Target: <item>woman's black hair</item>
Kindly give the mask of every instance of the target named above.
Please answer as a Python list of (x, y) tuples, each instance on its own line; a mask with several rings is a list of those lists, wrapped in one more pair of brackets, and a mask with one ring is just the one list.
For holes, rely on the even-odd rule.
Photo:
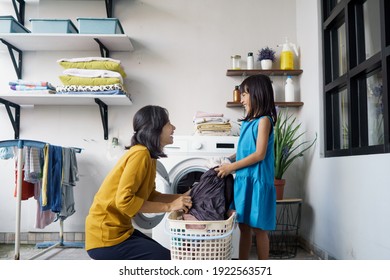
[(246, 92), (249, 93), (250, 99), (250, 109), (245, 117), (240, 121), (247, 121), (265, 116), (270, 116), (273, 120), (274, 125), (277, 120), (277, 116), (274, 99), (274, 95), (271, 81), (269, 77), (265, 75), (259, 74), (257, 75), (249, 76), (241, 83), (240, 88), (242, 93)]
[(163, 127), (169, 122), (169, 115), (167, 110), (159, 106), (149, 105), (138, 110), (134, 116), (133, 121), (133, 125), (134, 133), (131, 139), (131, 143), (130, 147), (125, 147), (128, 149), (133, 146), (139, 144), (146, 146), (150, 153), (151, 157), (157, 159), (161, 157), (166, 157), (166, 154), (164, 154), (163, 149), (160, 145), (160, 136), (162, 132)]

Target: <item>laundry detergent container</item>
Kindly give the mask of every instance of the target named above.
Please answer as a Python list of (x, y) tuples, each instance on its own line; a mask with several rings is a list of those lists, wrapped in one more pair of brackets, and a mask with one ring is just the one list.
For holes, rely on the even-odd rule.
[(21, 24), (12, 16), (0, 16), (0, 33), (30, 33), (30, 31)]
[(124, 32), (119, 20), (116, 18), (77, 18), (78, 23), (79, 33), (84, 34), (124, 34)]
[(67, 19), (44, 19), (38, 18), (40, 19), (30, 19), (32, 32), (35, 33), (78, 33), (78, 31), (74, 24), (73, 24), (71, 20)]

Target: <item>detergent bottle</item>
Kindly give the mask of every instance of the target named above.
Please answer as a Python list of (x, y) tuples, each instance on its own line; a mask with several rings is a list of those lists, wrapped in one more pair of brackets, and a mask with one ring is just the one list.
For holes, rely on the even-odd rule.
[(285, 102), (294, 102), (295, 100), (294, 86), (293, 82), (291, 78), (291, 76), (288, 76), (286, 80), (285, 89)]
[(286, 37), (286, 40), (284, 44), (279, 44), (278, 47), (281, 46), (282, 46), (282, 51), (280, 57), (280, 69), (285, 70), (293, 70), (294, 68), (294, 51), (297, 57), (298, 55), (298, 51), (296, 45), (287, 41), (289, 40)]

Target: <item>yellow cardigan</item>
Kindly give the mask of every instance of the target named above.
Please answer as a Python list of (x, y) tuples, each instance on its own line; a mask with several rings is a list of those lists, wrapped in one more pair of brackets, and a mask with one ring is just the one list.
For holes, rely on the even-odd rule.
[(156, 193), (155, 187), (156, 167), (156, 159), (152, 159), (149, 152), (145, 146), (139, 145), (135, 145), (129, 149), (107, 176), (95, 196), (87, 217), (85, 227), (86, 242), (85, 246), (87, 250), (95, 248), (112, 246), (120, 243), (127, 239), (133, 233), (134, 228), (130, 219), (136, 215), (145, 200), (150, 200)]

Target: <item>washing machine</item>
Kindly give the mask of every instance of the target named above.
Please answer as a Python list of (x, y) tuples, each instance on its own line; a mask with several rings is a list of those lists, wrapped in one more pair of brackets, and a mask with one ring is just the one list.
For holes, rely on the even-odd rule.
[[(234, 136), (174, 136), (173, 144), (165, 146), (164, 151), (167, 155), (167, 158), (162, 158), (157, 161), (156, 190), (163, 193), (174, 194), (181, 194), (186, 192), (196, 182), (198, 182), (203, 173), (209, 169), (208, 164), (211, 158), (230, 156), (236, 152), (238, 137)], [(150, 232), (153, 239), (154, 239), (167, 248), (170, 249), (170, 240), (167, 231), (166, 217), (169, 213), (164, 214), (140, 214), (136, 216), (134, 220), (138, 226)], [(237, 226), (233, 233), (233, 258), (238, 258), (238, 253), (239, 231)]]

